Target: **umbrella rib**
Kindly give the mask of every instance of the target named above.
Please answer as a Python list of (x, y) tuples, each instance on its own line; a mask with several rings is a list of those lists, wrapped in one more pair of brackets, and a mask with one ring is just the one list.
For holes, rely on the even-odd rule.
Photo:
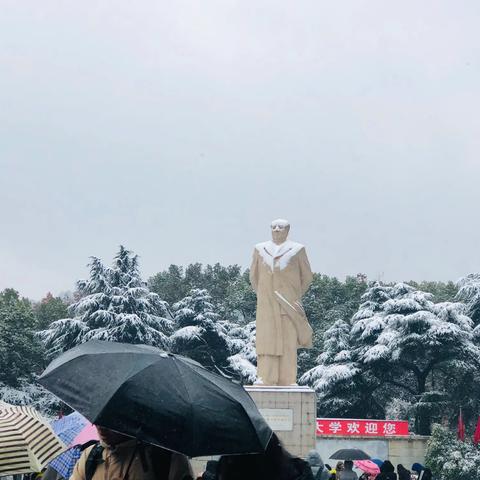
[[(256, 427), (253, 422), (252, 419), (245, 410), (242, 404), (242, 408), (247, 417), (255, 432), (257, 431)], [(271, 428), (270, 435), (267, 443), (265, 446), (264, 450), (266, 450), (266, 448), (270, 442), (271, 439), (273, 435), (273, 431)], [(257, 439), (258, 439), (260, 444), (262, 447), (263, 449), (263, 445), (261, 445), (261, 442), (257, 434)], [(262, 417), (263, 419), (263, 416)]]
[[(256, 427), (252, 419), (241, 402), (237, 401), (239, 400), (233, 396), (228, 392), (222, 388), (222, 392), (227, 395), (229, 399), (236, 403), (240, 405), (243, 413), (248, 419), (248, 420), (253, 428), (254, 431), (256, 431)], [(246, 394), (252, 401), (255, 404), (248, 393), (244, 390), (242, 386), (238, 386), (243, 389)], [(273, 434), (273, 430), (271, 430), (270, 437), (267, 443), (267, 446)]]
[[(190, 417), (192, 420), (192, 425), (195, 425), (194, 420), (193, 422), (194, 416), (194, 412), (191, 394), (190, 393), (188, 389), (187, 383), (183, 374), (176, 361), (176, 360), (173, 362), (177, 371), (183, 382), (184, 387), (187, 395), (188, 397), (190, 409)], [(190, 446), (193, 447), (193, 445)]]

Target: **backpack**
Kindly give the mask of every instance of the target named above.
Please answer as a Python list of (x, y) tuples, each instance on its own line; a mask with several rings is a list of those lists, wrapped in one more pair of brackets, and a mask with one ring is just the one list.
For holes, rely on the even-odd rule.
[[(159, 480), (167, 479), (170, 471), (170, 466), (172, 453), (169, 451), (159, 447), (155, 447), (151, 460), (155, 476)], [(105, 448), (101, 444), (97, 442), (90, 452), (86, 460), (85, 469), (85, 480), (92, 480), (98, 465), (104, 462), (102, 455)], [(145, 455), (145, 444), (139, 442), (137, 445), (128, 465), (124, 480), (127, 480), (130, 467), (137, 450), (139, 451), (143, 470), (144, 472), (148, 472), (148, 466)]]
[(86, 460), (85, 467), (85, 480), (92, 480), (94, 474), (98, 465), (104, 462), (102, 455), (104, 448), (97, 442), (89, 453), (89, 454)]

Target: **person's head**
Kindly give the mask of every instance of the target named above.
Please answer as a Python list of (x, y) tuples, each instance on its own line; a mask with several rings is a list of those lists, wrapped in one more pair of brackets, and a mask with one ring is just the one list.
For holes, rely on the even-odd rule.
[(319, 466), (323, 469), (323, 463), (321, 459), (320, 455), (317, 450), (310, 450), (308, 454), (307, 453), (306, 461), (312, 466)]
[(128, 436), (101, 426), (96, 425), (96, 427), (100, 440), (107, 445), (112, 446), (119, 444), (132, 439), (132, 438)]
[(398, 464), (397, 467), (397, 472), (409, 471), (401, 464)]
[(339, 461), (338, 463), (337, 461), (336, 467), (337, 468), (335, 468), (337, 472), (342, 470), (344, 469), (344, 465), (343, 462)]
[(395, 471), (393, 464), (388, 460), (385, 460), (380, 468), (380, 471), (383, 473), (391, 473)]
[(274, 243), (279, 245), (285, 242), (287, 238), (290, 229), (290, 225), (288, 221), (283, 219), (276, 219), (271, 222), (272, 239)]
[(423, 465), (422, 465), (418, 463), (414, 463), (412, 466), (411, 470), (412, 470), (418, 473), (418, 474), (424, 469)]
[(349, 470), (350, 472), (353, 468), (353, 461), (351, 460), (345, 460), (344, 465), (344, 470)]

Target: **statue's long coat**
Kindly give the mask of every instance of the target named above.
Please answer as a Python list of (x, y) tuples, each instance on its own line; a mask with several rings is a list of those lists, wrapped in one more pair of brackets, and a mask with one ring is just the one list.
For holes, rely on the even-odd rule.
[(256, 333), (256, 345), (257, 355), (283, 355), (283, 342), (282, 315), (287, 315), (295, 327), (297, 334), (297, 347), (311, 348), (312, 344), (312, 330), (307, 319), (301, 302), (301, 298), (308, 288), (313, 277), (304, 246), (295, 242), (287, 241), (279, 246), (270, 241), (255, 245), (250, 273), (250, 281), (257, 294)]

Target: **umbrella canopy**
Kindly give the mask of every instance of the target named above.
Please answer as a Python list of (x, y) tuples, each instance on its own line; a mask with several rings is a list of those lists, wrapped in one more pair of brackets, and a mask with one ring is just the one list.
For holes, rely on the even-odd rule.
[(378, 465), (372, 461), (370, 460), (356, 460), (358, 461), (354, 461), (354, 464), (357, 468), (370, 475), (376, 475), (380, 473), (380, 469)]
[(253, 401), (242, 387), (205, 369), (197, 363), (184, 357), (168, 354), (149, 346), (121, 344), (112, 342), (90, 341), (66, 352), (51, 363), (39, 379), (41, 384), (95, 424), (103, 426), (159, 446), (190, 456), (199, 456), (264, 452), (272, 433)]
[(3, 403), (0, 406), (0, 476), (41, 471), (49, 462), (63, 451), (65, 447), (37, 411), (30, 407), (7, 405)]
[(84, 417), (84, 416), (77, 412), (74, 412), (52, 422), (52, 427), (54, 431), (65, 444), (70, 447), (83, 444), (93, 440), (99, 440), (98, 434), (95, 426)]
[(77, 446), (68, 449), (68, 450), (57, 457), (51, 462), (50, 461), (50, 466), (57, 472), (65, 479), (69, 479), (73, 472), (75, 465), (80, 457), (82, 452), (81, 447)]
[(384, 461), (380, 459), (376, 458), (372, 458), (371, 460), (378, 466), (381, 467), (383, 465)]
[(98, 440), (98, 435), (95, 428), (84, 416), (77, 412), (74, 412), (66, 416), (52, 422), (52, 427), (54, 431), (67, 446), (72, 447), (54, 459), (49, 465), (60, 474), (63, 478), (68, 479), (73, 472), (74, 467), (81, 454), (81, 448), (78, 446), (92, 440)]
[(51, 424), (53, 430), (56, 434), (67, 446), (71, 446), (73, 441), (78, 435), (89, 423), (87, 419), (84, 416), (77, 412), (74, 412), (70, 414), (61, 418), (54, 420)]
[(78, 445), (82, 445), (93, 440), (99, 440), (98, 432), (93, 424), (89, 422), (82, 430), (73, 440), (71, 444), (73, 446)]
[(347, 460), (369, 460), (370, 456), (363, 451), (359, 449), (352, 448), (350, 449), (341, 449), (337, 451), (329, 457), (330, 459)]

